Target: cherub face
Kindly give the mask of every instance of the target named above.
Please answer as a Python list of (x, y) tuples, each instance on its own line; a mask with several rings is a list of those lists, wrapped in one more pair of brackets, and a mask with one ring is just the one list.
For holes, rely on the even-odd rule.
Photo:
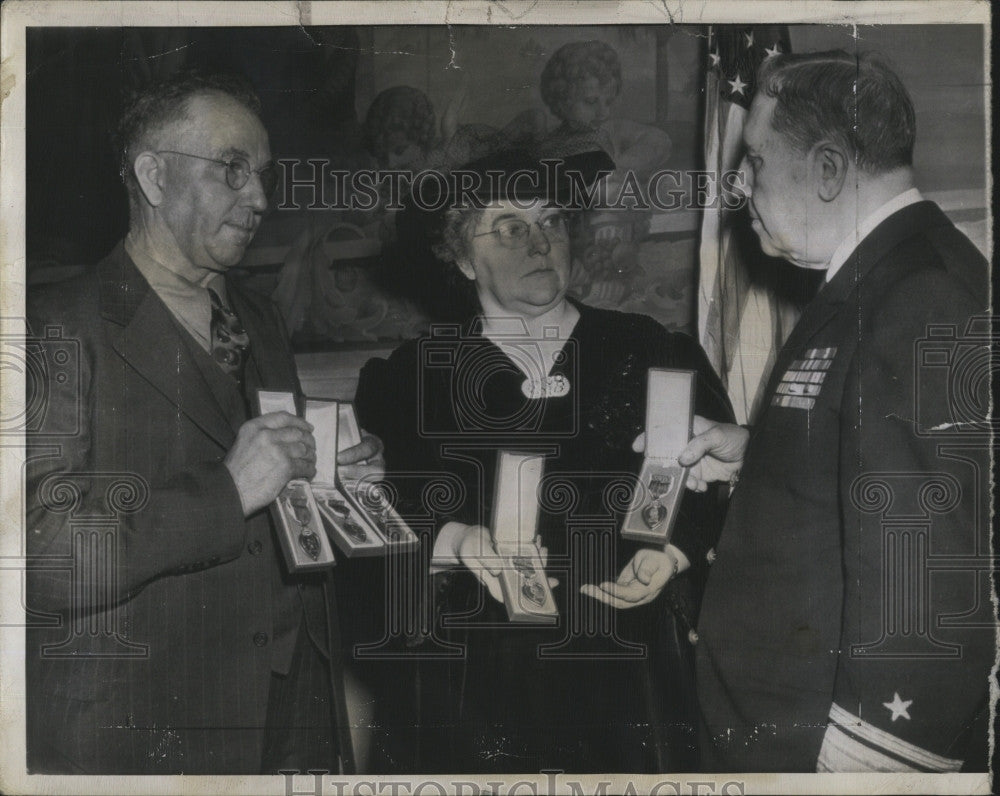
[(569, 95), (563, 103), (559, 114), (566, 126), (577, 132), (596, 131), (610, 118), (611, 108), (617, 97), (618, 91), (613, 82), (607, 81), (603, 83), (595, 76), (590, 75), (571, 85)]

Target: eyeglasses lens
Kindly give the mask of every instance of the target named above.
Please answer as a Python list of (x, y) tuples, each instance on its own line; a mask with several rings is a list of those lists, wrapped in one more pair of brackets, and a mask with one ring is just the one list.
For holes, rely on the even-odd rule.
[[(503, 224), (497, 228), (496, 232), (501, 244), (510, 248), (517, 248), (525, 245), (529, 238), (531, 225), (524, 221), (514, 220)], [(546, 237), (555, 240), (564, 240), (567, 234), (566, 219), (564, 215), (558, 215), (550, 216), (537, 223), (540, 229)]]
[[(239, 158), (234, 158), (226, 164), (226, 178), (227, 184), (232, 190), (239, 191), (246, 185), (253, 171), (246, 160)], [(257, 172), (260, 178), (263, 191), (268, 198), (272, 196), (277, 187), (278, 178), (276, 169), (273, 165), (269, 165)]]
[(250, 169), (249, 165), (246, 161), (239, 158), (235, 158), (226, 163), (226, 179), (228, 186), (232, 189), (237, 191), (242, 189), (246, 184), (249, 179), (250, 173)]
[(522, 244), (527, 240), (530, 230), (529, 225), (522, 221), (511, 221), (500, 226), (497, 230), (498, 236), (501, 243), (508, 246), (517, 246)]

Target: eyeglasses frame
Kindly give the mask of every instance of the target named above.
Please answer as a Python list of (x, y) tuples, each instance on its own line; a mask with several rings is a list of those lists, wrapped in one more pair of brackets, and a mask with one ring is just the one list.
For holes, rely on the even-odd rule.
[[(227, 171), (225, 180), (227, 187), (234, 191), (241, 191), (249, 181), (252, 175), (257, 175), (265, 194), (269, 199), (274, 193), (278, 186), (277, 171), (273, 162), (259, 169), (251, 169), (249, 161), (241, 156), (235, 156), (226, 160), (214, 158), (173, 150), (157, 150), (156, 154), (174, 154), (197, 159), (225, 166)], [(246, 165), (247, 178), (245, 182), (238, 187), (233, 186), (230, 181), (229, 176), (232, 172), (231, 165), (237, 161), (243, 161)], [(273, 186), (269, 191), (260, 177), (264, 172), (270, 170), (275, 174)]]
[[(505, 246), (499, 229), (493, 229), (485, 232), (473, 234), (470, 237), (474, 239), (488, 235), (496, 235), (498, 242), (501, 246), (512, 249), (521, 248), (527, 245), (530, 238), (530, 227), (536, 225), (547, 241), (550, 241), (551, 230), (548, 231), (541, 226), (541, 222), (557, 217), (561, 219), (563, 224), (567, 225), (569, 221), (565, 211), (560, 209), (558, 213), (546, 217), (542, 219), (529, 222), (522, 219), (509, 219), (509, 221), (517, 221), (524, 224), (528, 227), (528, 236), (524, 237), (524, 241), (515, 246)], [(565, 237), (554, 237), (555, 240), (569, 239), (568, 231)]]

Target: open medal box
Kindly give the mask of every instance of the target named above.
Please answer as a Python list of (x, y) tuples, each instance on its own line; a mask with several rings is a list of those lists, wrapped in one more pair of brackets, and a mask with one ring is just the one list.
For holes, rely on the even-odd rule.
[(376, 482), (364, 479), (359, 481), (343, 477), (336, 462), (337, 453), (361, 443), (361, 435), (353, 405), (349, 403), (306, 399), (305, 419), (314, 425), (317, 444), (317, 473), (312, 483), (312, 490), (322, 516), (327, 524), (336, 545), (347, 557), (385, 555), (389, 550), (402, 551), (417, 548), (419, 539), (395, 510), (384, 487)]
[(500, 450), (498, 456), (491, 529), (496, 552), (502, 558), (500, 580), (508, 616), (511, 621), (551, 624), (557, 623), (558, 613), (538, 547), (535, 542), (539, 507), (537, 490), (542, 478), (544, 456), (518, 453)]
[[(304, 479), (293, 479), (285, 487), (270, 507), (278, 532), (279, 541), (289, 572), (299, 572), (332, 567), (336, 563), (333, 551), (323, 525), (309, 482)], [(298, 414), (294, 395), (289, 392), (282, 392), (258, 390), (257, 395), (259, 414), (266, 414), (281, 411), (294, 415)]]
[[(352, 403), (305, 399), (304, 418), (313, 425), (317, 456), (316, 475), (311, 483), (300, 479), (290, 482), (276, 502), (281, 541), (290, 569), (295, 571), (333, 565), (334, 559), (330, 549), (328, 563), (324, 557), (331, 541), (347, 557), (375, 556), (417, 548), (418, 538), (394, 509), (384, 488), (375, 482), (342, 478), (336, 461), (338, 451), (352, 447), (362, 440)], [(312, 519), (311, 530), (324, 529), (319, 556), (312, 558), (313, 542), (301, 538), (299, 519), (306, 514), (302, 508), (298, 519), (294, 513), (295, 505), (284, 497), (289, 493), (306, 496)], [(295, 412), (295, 401), (292, 393), (258, 390), (258, 403), (262, 414), (275, 411)]]
[(645, 442), (645, 457), (629, 509), (623, 522), (622, 537), (629, 540), (666, 545), (669, 541), (685, 488), (688, 468), (680, 465), (677, 458), (690, 440), (692, 431), (695, 381), (695, 371), (650, 368), (648, 372)]

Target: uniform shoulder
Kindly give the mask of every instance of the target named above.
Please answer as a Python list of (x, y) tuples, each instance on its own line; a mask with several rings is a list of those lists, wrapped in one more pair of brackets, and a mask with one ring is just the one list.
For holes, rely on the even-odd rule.
[(989, 266), (985, 257), (966, 235), (949, 221), (926, 229), (924, 236), (932, 253), (935, 267), (943, 271), (950, 282), (954, 283), (974, 298), (984, 298), (988, 292)]
[(946, 312), (950, 309), (969, 313), (986, 311), (988, 304), (988, 266), (982, 254), (962, 233), (950, 224), (922, 230), (903, 243), (892, 253), (881, 293), (885, 312), (892, 312), (894, 308), (908, 316), (915, 317), (925, 313)]
[(890, 292), (889, 302), (913, 302), (916, 306), (935, 303), (940, 298), (978, 301), (987, 294), (988, 266), (985, 258), (972, 242), (963, 234), (936, 204), (930, 201), (922, 201), (903, 209), (882, 224), (885, 234), (896, 239), (894, 245), (878, 255), (879, 261), (868, 289), (880, 295), (884, 289)]

